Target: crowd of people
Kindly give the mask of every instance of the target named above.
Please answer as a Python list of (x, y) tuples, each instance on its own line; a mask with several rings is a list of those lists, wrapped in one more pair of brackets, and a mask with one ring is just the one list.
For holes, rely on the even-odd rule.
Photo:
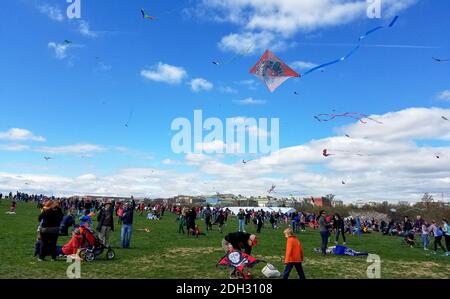
[[(118, 201), (46, 197), (42, 195), (30, 195), (17, 192), (15, 195), (11, 193), (6, 196), (0, 195), (0, 199), (6, 198), (12, 201), (11, 210), (16, 211), (16, 201), (35, 202), (41, 212), (38, 218), (38, 236), (36, 246), (36, 254), (41, 262), (49, 255), (53, 261), (60, 254), (67, 255), (76, 254), (81, 245), (80, 230), (91, 227), (94, 218), (97, 222), (96, 230), (102, 243), (109, 247), (111, 234), (117, 225), (121, 225), (121, 246), (124, 250), (130, 247), (135, 215), (142, 216), (146, 214), (148, 219), (162, 219), (166, 211), (175, 214), (178, 225), (178, 233), (196, 237), (212, 232), (215, 225), (220, 234), (224, 234), (224, 228), (231, 216), (237, 216), (237, 232), (228, 234), (223, 238), (222, 245), (227, 251), (230, 247), (251, 254), (251, 248), (257, 245), (256, 235), (247, 233), (248, 226), (253, 225), (257, 234), (263, 234), (263, 229), (277, 230), (282, 227), (286, 228), (283, 232), (287, 240), (285, 261), (286, 267), (283, 277), (287, 278), (294, 267), (301, 279), (305, 277), (301, 263), (304, 259), (301, 244), (296, 236), (310, 228), (319, 231), (321, 241), (320, 252), (326, 256), (329, 242), (346, 244), (348, 235), (358, 236), (368, 233), (377, 233), (387, 236), (401, 236), (408, 246), (416, 246), (420, 243), (424, 250), (429, 250), (433, 240), (432, 248), (435, 253), (441, 248), (444, 252), (450, 252), (450, 228), (447, 220), (443, 218), (441, 224), (433, 220), (429, 222), (418, 216), (412, 221), (408, 216), (401, 221), (379, 219), (357, 216), (343, 217), (337, 213), (329, 215), (323, 210), (316, 214), (292, 210), (285, 213), (280, 210), (265, 211), (261, 209), (240, 209), (235, 215), (229, 208), (208, 206), (185, 207), (160, 203), (148, 204), (141, 202), (137, 203), (133, 198), (127, 201)], [(63, 246), (57, 246), (59, 236), (68, 236), (72, 232), (72, 239)], [(200, 227), (205, 227), (205, 234)]]

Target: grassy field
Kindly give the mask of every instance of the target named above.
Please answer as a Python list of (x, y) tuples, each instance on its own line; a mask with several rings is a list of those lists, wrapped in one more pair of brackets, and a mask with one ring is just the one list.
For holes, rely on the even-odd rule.
[[(168, 214), (160, 221), (150, 221), (136, 215), (131, 245), (132, 249), (124, 250), (119, 248), (120, 238), (120, 227), (116, 228), (111, 240), (116, 252), (116, 259), (108, 262), (104, 257), (92, 263), (83, 263), (81, 267), (82, 278), (132, 278), (207, 279), (228, 279), (227, 270), (214, 267), (223, 254), (220, 244), (223, 236), (216, 230), (197, 239), (178, 234), (178, 225), (173, 214)], [(66, 278), (67, 264), (64, 259), (54, 262), (39, 262), (32, 256), (36, 235), (38, 210), (34, 204), (18, 203), (17, 215), (6, 215), (11, 203), (2, 199), (0, 206), (0, 278), (24, 278), (28, 279), (51, 278)], [(346, 245), (356, 250), (376, 254), (381, 257), (381, 278), (389, 279), (406, 278), (410, 279), (423, 278), (431, 278), (446, 279), (450, 278), (450, 258), (440, 255), (431, 255), (420, 247), (410, 248), (403, 245), (400, 238), (383, 236), (376, 233), (356, 237), (350, 236)], [(365, 257), (321, 256), (313, 252), (313, 248), (320, 247), (320, 237), (318, 231), (310, 230), (299, 235), (305, 251), (304, 269), (307, 278), (317, 279), (322, 278), (341, 278), (360, 279), (367, 278), (366, 273), (368, 264)], [(265, 228), (259, 236), (259, 243), (252, 255), (272, 263), (282, 271), (285, 240), (281, 230)], [(225, 228), (225, 232), (234, 232), (237, 227), (237, 220), (231, 219)], [(261, 264), (253, 271), (255, 278), (262, 278), (261, 269), (265, 265)], [(69, 237), (61, 237), (57, 243), (61, 245), (67, 242)], [(255, 232), (256, 228), (252, 225), (247, 227), (248, 232)], [(138, 229), (151, 228), (150, 234)], [(295, 278), (297, 273), (292, 273), (290, 277)], [(200, 227), (204, 229), (203, 223), (199, 221)]]

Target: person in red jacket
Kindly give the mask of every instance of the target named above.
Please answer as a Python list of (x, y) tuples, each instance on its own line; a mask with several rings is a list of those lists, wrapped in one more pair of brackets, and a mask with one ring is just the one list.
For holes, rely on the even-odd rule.
[(283, 279), (288, 279), (291, 271), (295, 267), (300, 279), (306, 279), (303, 269), (302, 264), (304, 260), (304, 253), (300, 242), (294, 234), (292, 229), (290, 227), (283, 232), (287, 240), (285, 260), (285, 265), (286, 265), (283, 276)]

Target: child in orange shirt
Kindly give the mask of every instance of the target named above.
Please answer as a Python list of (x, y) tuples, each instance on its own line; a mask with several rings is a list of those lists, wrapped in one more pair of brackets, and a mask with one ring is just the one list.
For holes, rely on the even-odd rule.
[(284, 234), (287, 240), (285, 260), (286, 265), (283, 276), (283, 279), (288, 279), (291, 271), (295, 267), (300, 279), (306, 279), (303, 270), (302, 263), (304, 260), (304, 253), (300, 242), (294, 234), (292, 229), (289, 228), (284, 231)]

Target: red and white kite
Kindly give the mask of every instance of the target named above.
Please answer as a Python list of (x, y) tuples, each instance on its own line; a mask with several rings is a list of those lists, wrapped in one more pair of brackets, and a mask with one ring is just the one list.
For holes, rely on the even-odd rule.
[(273, 92), (281, 85), (287, 80), (292, 77), (301, 77), (298, 73), (293, 70), (270, 51), (266, 49), (266, 51), (263, 55), (250, 71), (250, 73), (256, 75), (260, 80), (264, 81), (270, 92)]

